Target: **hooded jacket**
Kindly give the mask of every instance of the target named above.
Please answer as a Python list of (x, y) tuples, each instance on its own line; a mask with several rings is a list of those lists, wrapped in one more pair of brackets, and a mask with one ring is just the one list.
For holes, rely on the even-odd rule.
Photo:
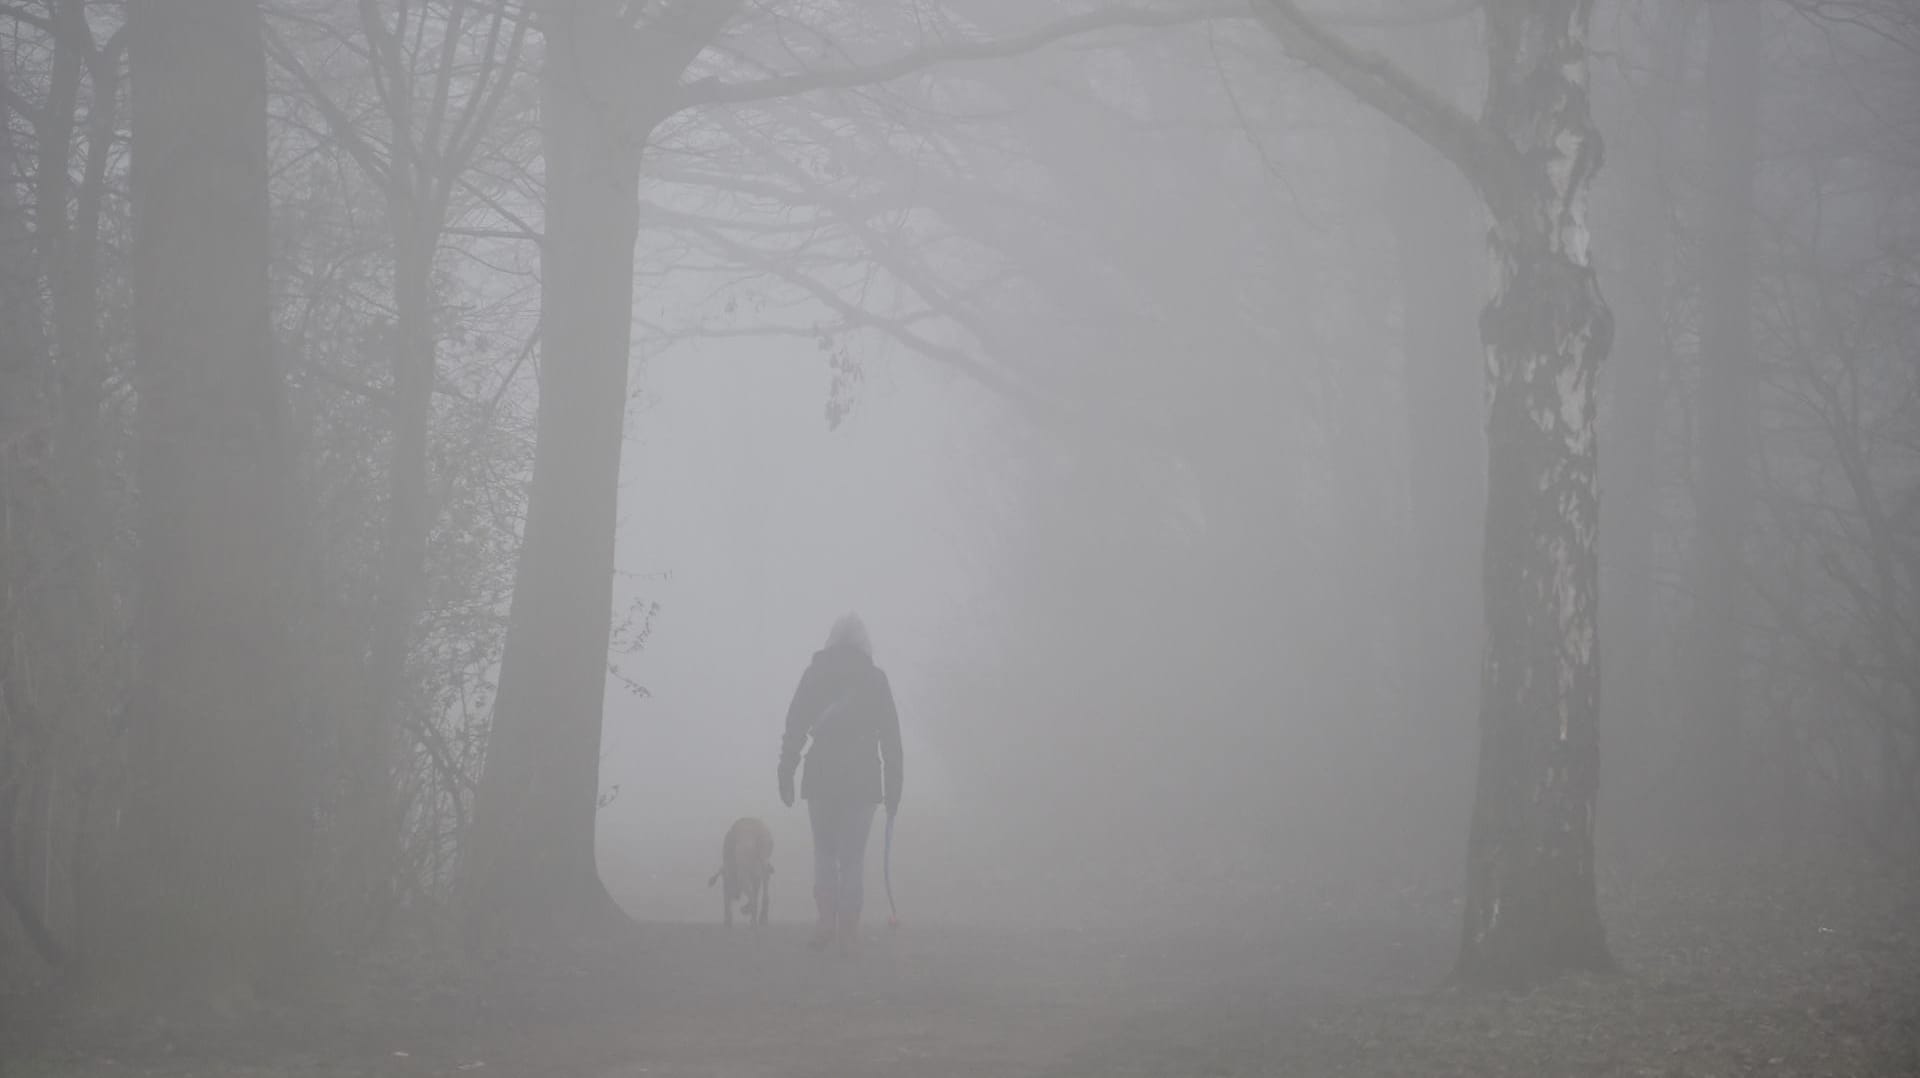
[(804, 759), (800, 795), (802, 799), (887, 805), (890, 812), (898, 808), (903, 766), (898, 717), (888, 678), (859, 647), (842, 643), (817, 652), (802, 676), (788, 710), (780, 760), (780, 777), (784, 787)]

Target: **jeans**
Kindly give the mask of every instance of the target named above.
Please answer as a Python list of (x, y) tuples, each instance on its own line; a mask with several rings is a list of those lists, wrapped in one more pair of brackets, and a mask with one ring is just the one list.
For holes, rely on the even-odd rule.
[(858, 920), (863, 899), (864, 855), (877, 805), (870, 802), (836, 802), (817, 800), (807, 801), (815, 854), (815, 899), (821, 922), (831, 924), (835, 919)]

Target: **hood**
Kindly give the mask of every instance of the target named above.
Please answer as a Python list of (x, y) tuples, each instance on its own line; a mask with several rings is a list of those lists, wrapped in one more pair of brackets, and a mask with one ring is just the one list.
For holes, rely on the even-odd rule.
[(869, 656), (851, 644), (842, 643), (815, 652), (812, 661), (812, 667), (824, 673), (835, 673), (859, 671), (873, 668), (874, 664)]

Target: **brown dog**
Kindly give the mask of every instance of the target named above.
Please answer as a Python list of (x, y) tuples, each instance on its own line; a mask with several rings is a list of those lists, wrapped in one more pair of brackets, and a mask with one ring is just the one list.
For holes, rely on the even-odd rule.
[(765, 824), (758, 818), (744, 817), (735, 821), (723, 839), (721, 869), (709, 879), (708, 886), (723, 881), (723, 922), (729, 927), (733, 924), (734, 902), (742, 902), (741, 911), (753, 925), (763, 925), (767, 922), (770, 906), (770, 879), (773, 869), (771, 862), (773, 838)]

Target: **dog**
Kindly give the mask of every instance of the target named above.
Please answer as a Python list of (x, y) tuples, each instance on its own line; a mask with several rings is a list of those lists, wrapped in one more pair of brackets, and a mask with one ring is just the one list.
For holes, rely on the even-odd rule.
[(708, 887), (723, 881), (723, 922), (728, 927), (732, 927), (735, 902), (741, 902), (741, 914), (748, 918), (749, 924), (757, 926), (767, 924), (770, 908), (770, 878), (773, 872), (771, 859), (774, 845), (770, 830), (759, 818), (743, 817), (734, 822), (723, 838), (721, 868), (708, 880)]

